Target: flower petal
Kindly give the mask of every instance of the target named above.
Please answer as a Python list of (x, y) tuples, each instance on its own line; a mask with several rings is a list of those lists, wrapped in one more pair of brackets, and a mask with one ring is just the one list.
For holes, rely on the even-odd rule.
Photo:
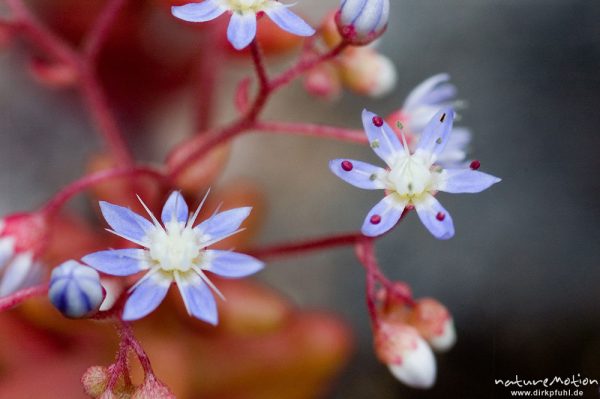
[(256, 20), (256, 15), (253, 13), (248, 13), (242, 14), (234, 12), (229, 23), (227, 34), (228, 39), (235, 49), (240, 50), (248, 46), (256, 36), (256, 29), (257, 25)]
[(293, 34), (300, 36), (312, 36), (316, 31), (301, 18), (287, 8), (288, 6), (278, 3), (275, 6), (265, 9), (265, 13), (270, 17), (270, 19), (282, 29)]
[(439, 188), (440, 191), (451, 193), (478, 193), (501, 181), (501, 179), (485, 173), (469, 169), (450, 169), (443, 172), (446, 174), (444, 183)]
[(188, 206), (185, 200), (179, 191), (174, 191), (170, 195), (163, 208), (161, 218), (164, 224), (166, 224), (175, 220), (181, 223), (186, 223), (189, 215), (189, 211)]
[(446, 73), (442, 73), (433, 76), (427, 79), (414, 88), (407, 97), (405, 101), (403, 106), (403, 110), (411, 110), (412, 108), (420, 106), (432, 102), (430, 101), (425, 101), (426, 99), (431, 98), (430, 93), (434, 91), (437, 86), (450, 80), (450, 76)]
[(0, 284), (0, 296), (6, 296), (16, 291), (22, 287), (28, 276), (33, 263), (33, 259), (31, 253), (24, 253), (17, 256), (7, 265)]
[[(399, 152), (404, 150), (397, 136), (387, 123), (377, 115), (364, 109), (362, 113), (362, 122), (371, 147), (376, 154), (390, 166), (392, 166), (395, 156)], [(382, 122), (382, 126), (377, 126), (374, 121), (374, 119)]]
[(173, 280), (160, 272), (149, 272), (137, 285), (127, 300), (123, 314), (123, 320), (130, 321), (142, 318), (155, 310), (165, 297)]
[(14, 240), (11, 236), (6, 238), (0, 238), (0, 272), (11, 258), (14, 254)]
[(263, 269), (264, 263), (253, 257), (248, 255), (229, 251), (215, 250), (207, 250), (206, 254), (209, 260), (206, 267), (201, 268), (204, 270), (218, 275), (224, 277), (235, 278), (244, 277), (255, 273)]
[(121, 206), (114, 205), (100, 200), (100, 205), (101, 211), (106, 221), (115, 232), (127, 239), (140, 242), (143, 241), (148, 231), (154, 228), (154, 225), (146, 219), (140, 216), (129, 209)]
[(82, 261), (93, 268), (103, 273), (116, 276), (128, 276), (150, 268), (146, 260), (146, 251), (142, 249), (119, 249), (117, 250), (108, 250), (96, 252), (83, 257)]
[(461, 127), (457, 128), (455, 127), (452, 131), (448, 139), (447, 145), (437, 158), (436, 163), (447, 168), (450, 167), (458, 167), (465, 163), (465, 159), (467, 154), (467, 151), (472, 135), (469, 129)]
[(329, 162), (330, 170), (337, 176), (348, 183), (356, 187), (364, 189), (382, 189), (386, 187), (382, 179), (387, 172), (382, 168), (361, 161), (340, 159), (336, 159)]
[(434, 162), (437, 157), (444, 149), (448, 141), (448, 138), (452, 129), (454, 117), (454, 111), (450, 108), (444, 108), (437, 113), (429, 122), (425, 127), (424, 131), (416, 148), (416, 152), (423, 152), (432, 156), (432, 162)]
[(206, 0), (201, 3), (193, 3), (180, 6), (173, 6), (171, 9), (172, 14), (178, 18), (190, 22), (204, 22), (212, 20), (218, 17), (226, 11), (226, 9), (213, 0)]
[(390, 194), (383, 199), (372, 208), (365, 219), (361, 231), (365, 236), (374, 237), (379, 236), (387, 232), (391, 229), (398, 223), (407, 203), (398, 201), (395, 197), (395, 194)]
[(443, 240), (449, 239), (453, 237), (455, 233), (452, 217), (446, 210), (432, 195), (426, 194), (425, 198), (415, 204), (416, 210), (421, 221), (434, 237)]
[(184, 303), (189, 314), (199, 319), (214, 325), (218, 324), (218, 315), (216, 302), (210, 289), (204, 281), (194, 272), (189, 272), (184, 276), (178, 277), (178, 287), (182, 296)]
[(244, 220), (248, 217), (253, 207), (240, 207), (218, 213), (205, 220), (194, 228), (194, 231), (202, 236), (203, 240), (210, 240), (227, 235), (239, 229)]

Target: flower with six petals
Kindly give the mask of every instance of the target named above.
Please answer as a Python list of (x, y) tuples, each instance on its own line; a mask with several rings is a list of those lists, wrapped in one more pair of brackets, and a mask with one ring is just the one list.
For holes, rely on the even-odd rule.
[(105, 202), (100, 202), (101, 211), (105, 219), (112, 229), (111, 232), (138, 245), (143, 248), (109, 250), (93, 253), (82, 258), (84, 262), (99, 271), (110, 275), (127, 276), (146, 270), (145, 275), (130, 289), (131, 293), (125, 305), (123, 316), (123, 320), (133, 320), (141, 318), (153, 311), (162, 302), (171, 284), (176, 283), (184, 301), (187, 310), (190, 315), (214, 325), (218, 322), (217, 307), (211, 289), (222, 298), (222, 295), (209, 279), (206, 273), (210, 272), (225, 278), (237, 278), (247, 276), (261, 270), (264, 264), (251, 256), (230, 251), (207, 249), (213, 244), (241, 231), (240, 226), (250, 213), (251, 207), (237, 208), (217, 213), (195, 226), (194, 225), (205, 198), (194, 213), (190, 215), (187, 204), (179, 192), (173, 192), (163, 207), (161, 218), (162, 223), (144, 206), (150, 217), (151, 221), (126, 208)]
[(452, 217), (435, 198), (435, 194), (440, 191), (451, 193), (478, 193), (501, 180), (496, 177), (468, 168), (445, 169), (436, 163), (437, 158), (448, 142), (454, 118), (454, 111), (449, 107), (438, 112), (425, 127), (415, 151), (410, 151), (405, 141), (401, 142), (389, 125), (380, 117), (366, 110), (363, 111), (362, 120), (371, 148), (386, 164), (388, 168), (383, 168), (359, 161), (340, 159), (330, 161), (330, 168), (333, 173), (345, 181), (357, 187), (370, 190), (379, 189), (386, 190), (386, 196), (371, 209), (364, 221), (362, 231), (364, 235), (374, 237), (384, 234), (396, 225), (405, 210), (414, 208), (423, 224), (437, 239), (448, 239), (454, 236), (454, 227)]
[(289, 9), (290, 5), (283, 4), (276, 0), (205, 0), (200, 3), (192, 3), (181, 6), (172, 6), (172, 14), (178, 18), (190, 22), (206, 22), (217, 18), (226, 12), (231, 12), (231, 17), (227, 32), (228, 41), (238, 50), (245, 48), (255, 39), (257, 27), (257, 17), (264, 13), (283, 30), (299, 36), (310, 36), (314, 34), (315, 30)]

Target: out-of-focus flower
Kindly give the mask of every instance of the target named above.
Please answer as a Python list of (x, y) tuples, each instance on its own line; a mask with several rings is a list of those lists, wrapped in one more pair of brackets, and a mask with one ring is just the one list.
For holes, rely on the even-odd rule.
[(353, 45), (364, 45), (370, 43), (379, 37), (385, 30), (388, 24), (390, 7), (389, 0), (342, 0), (340, 9), (336, 16), (336, 20), (339, 31), (344, 40)]
[(100, 282), (100, 277), (97, 271), (89, 267), (85, 266), (74, 260), (64, 262), (52, 271), (48, 295), (51, 303), (62, 313), (69, 318), (83, 318), (97, 312), (104, 298), (103, 288)]
[(100, 206), (105, 219), (112, 228), (111, 232), (143, 247), (143, 249), (125, 249), (101, 251), (85, 256), (82, 260), (99, 271), (110, 275), (125, 276), (132, 275), (142, 271), (149, 271), (131, 288), (132, 292), (125, 305), (123, 320), (133, 320), (142, 318), (154, 310), (162, 302), (171, 284), (176, 283), (182, 296), (188, 313), (199, 319), (217, 325), (217, 306), (210, 289), (222, 296), (204, 272), (209, 272), (228, 278), (235, 278), (247, 276), (256, 272), (263, 268), (263, 263), (250, 256), (230, 251), (208, 249), (206, 248), (240, 231), (239, 227), (252, 210), (248, 207), (232, 209), (215, 214), (196, 226), (194, 224), (204, 201), (190, 217), (186, 202), (179, 192), (173, 192), (162, 209), (162, 225), (148, 209), (151, 222), (126, 208), (100, 201)]
[(43, 267), (38, 259), (48, 242), (48, 224), (45, 216), (37, 213), (23, 213), (11, 215), (0, 220), (0, 296), (6, 296), (20, 289), (36, 284), (42, 279)]
[(256, 36), (257, 26), (257, 16), (264, 13), (283, 30), (301, 36), (312, 36), (316, 31), (299, 17), (288, 9), (289, 5), (283, 4), (275, 0), (205, 0), (200, 3), (192, 3), (181, 6), (172, 6), (172, 14), (176, 17), (189, 22), (204, 22), (212, 20), (227, 12), (231, 12), (231, 18), (227, 32), (228, 39), (235, 49), (240, 50), (248, 46)]
[(390, 371), (398, 380), (407, 385), (414, 388), (426, 389), (432, 387), (436, 378), (436, 362), (433, 354), (429, 346), (419, 334), (419, 332), (413, 327), (400, 323), (381, 321), (377, 326), (374, 333), (374, 340), (375, 350), (380, 361), (387, 365)]
[(307, 92), (317, 97), (327, 100), (332, 100), (339, 97), (342, 89), (342, 83), (338, 73), (337, 67), (331, 64), (324, 63), (310, 70), (306, 75), (304, 81), (304, 86)]
[(444, 352), (450, 349), (456, 343), (456, 333), (453, 320), (450, 314), (444, 305), (432, 298), (424, 298), (417, 301), (415, 307), (408, 316), (407, 321), (410, 325), (414, 326), (433, 349), (439, 352)]
[(405, 210), (415, 208), (420, 219), (427, 229), (438, 239), (448, 239), (454, 236), (454, 226), (451, 216), (434, 197), (438, 191), (453, 193), (475, 193), (480, 192), (499, 182), (499, 178), (469, 168), (445, 169), (436, 164), (437, 158), (445, 147), (452, 129), (454, 111), (450, 108), (439, 111), (426, 126), (414, 153), (410, 151), (404, 139), (404, 147), (395, 133), (382, 118), (366, 110), (362, 114), (363, 125), (372, 149), (387, 165), (387, 169), (359, 161), (340, 159), (330, 161), (330, 168), (333, 173), (350, 184), (363, 189), (385, 189), (387, 194), (368, 214), (362, 226), (362, 234), (373, 237), (383, 234), (395, 226)]
[[(442, 73), (430, 77), (413, 89), (406, 99), (401, 109), (391, 114), (386, 120), (398, 135), (405, 134), (409, 149), (414, 150), (419, 138), (428, 122), (440, 109), (457, 106), (460, 102), (456, 98), (457, 88), (449, 82), (450, 78), (448, 74)], [(438, 164), (448, 166), (457, 165), (465, 160), (468, 146), (471, 139), (471, 132), (465, 127), (454, 127), (451, 135), (445, 148), (439, 155), (437, 160)]]
[(346, 52), (340, 57), (340, 75), (346, 87), (358, 94), (378, 98), (388, 94), (393, 90), (396, 85), (397, 79), (396, 69), (392, 61), (385, 56), (379, 53), (373, 48), (361, 48)]

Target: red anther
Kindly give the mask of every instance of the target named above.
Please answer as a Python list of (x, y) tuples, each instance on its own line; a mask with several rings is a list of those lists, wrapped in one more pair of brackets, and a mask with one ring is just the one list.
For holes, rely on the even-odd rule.
[(442, 221), (444, 221), (446, 217), (446, 214), (442, 212), (438, 212), (436, 216), (436, 219), (441, 222)]
[(346, 25), (341, 28), (341, 33), (344, 38), (351, 38), (355, 36), (355, 30), (354, 26), (350, 25)]
[(377, 215), (373, 215), (370, 219), (370, 223), (374, 225), (378, 225), (381, 221), (381, 216), (376, 214)]
[(347, 172), (349, 172), (353, 170), (353, 166), (352, 162), (346, 160), (341, 163), (341, 165), (342, 169)]
[(265, 12), (263, 11), (259, 11), (256, 15), (257, 18), (262, 18), (265, 14)]
[(476, 160), (473, 160), (470, 164), (470, 168), (473, 170), (477, 170), (479, 169), (481, 165), (480, 161)]
[(414, 210), (415, 206), (414, 208), (414, 205), (410, 204), (406, 206), (405, 209), (405, 210), (410, 211)]
[(373, 124), (377, 127), (379, 127), (383, 126), (384, 121), (382, 117), (378, 116), (374, 116), (372, 122), (373, 120)]

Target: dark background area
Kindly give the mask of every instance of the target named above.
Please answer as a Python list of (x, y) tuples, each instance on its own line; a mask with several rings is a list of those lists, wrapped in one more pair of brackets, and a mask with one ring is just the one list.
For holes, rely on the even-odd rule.
[[(345, 249), (272, 264), (261, 278), (282, 290), (302, 306), (324, 308), (342, 314), (354, 328), (359, 346), (352, 363), (332, 391), (331, 398), (508, 398), (507, 389), (494, 386), (494, 379), (519, 377), (531, 379), (578, 375), (600, 379), (599, 233), (600, 67), (600, 2), (591, 0), (392, 0), (392, 20), (379, 48), (397, 64), (399, 83), (393, 95), (377, 101), (350, 96), (337, 105), (312, 102), (298, 87), (283, 94), (269, 110), (270, 116), (359, 127), (363, 106), (384, 115), (400, 107), (407, 93), (424, 78), (439, 72), (449, 72), (468, 106), (461, 123), (474, 131), (472, 156), (482, 161), (482, 170), (504, 178), (502, 183), (479, 195), (440, 195), (440, 199), (453, 216), (458, 234), (447, 243), (434, 240), (413, 215), (377, 245), (380, 264), (392, 278), (409, 281), (417, 297), (432, 296), (446, 304), (455, 316), (459, 342), (450, 353), (438, 357), (438, 383), (433, 390), (422, 392), (400, 386), (374, 357), (364, 301), (364, 275), (351, 250)], [(379, 195), (347, 186), (328, 173), (327, 160), (344, 156), (374, 161), (369, 149), (312, 139), (252, 136), (238, 142), (226, 179), (241, 174), (255, 178), (267, 190), (272, 208), (262, 239), (263, 243), (356, 229)], [(83, 113), (72, 112), (74, 99), (41, 90), (20, 71), (18, 60), (1, 54), (0, 95), (0, 180), (2, 213), (36, 206), (59, 186), (80, 175), (85, 155), (97, 145), (79, 134), (89, 123)], [(22, 156), (33, 148), (41, 151), (35, 160)], [(597, 397), (598, 388), (587, 389), (585, 397)], [(303, 7), (309, 11), (312, 1), (305, 0)]]

